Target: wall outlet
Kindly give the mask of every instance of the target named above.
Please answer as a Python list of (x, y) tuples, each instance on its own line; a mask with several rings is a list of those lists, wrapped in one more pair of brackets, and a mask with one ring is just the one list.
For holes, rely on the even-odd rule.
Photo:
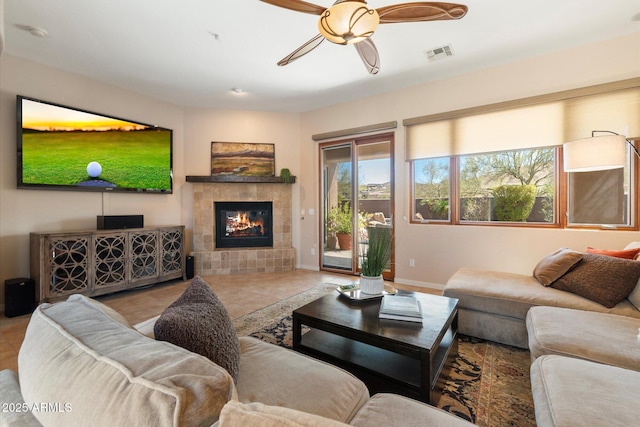
[(411, 267), (415, 267), (415, 259), (411, 258), (409, 261), (409, 266)]
[(311, 255), (315, 255), (315, 248), (311, 248), (310, 251)]

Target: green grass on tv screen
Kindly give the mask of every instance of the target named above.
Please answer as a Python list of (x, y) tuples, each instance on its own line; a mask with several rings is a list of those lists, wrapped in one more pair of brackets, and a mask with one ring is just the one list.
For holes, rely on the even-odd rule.
[(23, 166), (23, 184), (77, 185), (92, 179), (87, 172), (87, 165), (94, 161), (102, 165), (102, 173), (96, 179), (109, 182), (120, 188), (160, 190), (171, 190), (170, 174), (171, 170), (170, 157), (170, 130), (155, 130), (139, 131), (70, 131), (36, 132), (24, 130), (22, 146)]

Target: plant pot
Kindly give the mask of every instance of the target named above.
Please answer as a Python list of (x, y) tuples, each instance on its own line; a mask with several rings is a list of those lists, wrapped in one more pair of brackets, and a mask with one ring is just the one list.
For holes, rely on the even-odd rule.
[(340, 250), (351, 250), (352, 246), (352, 235), (347, 233), (336, 233), (336, 236), (338, 240), (338, 243)]
[(384, 289), (384, 281), (382, 275), (376, 276), (377, 277), (372, 277), (361, 275), (360, 278), (360, 289), (362, 293), (369, 294), (381, 294)]

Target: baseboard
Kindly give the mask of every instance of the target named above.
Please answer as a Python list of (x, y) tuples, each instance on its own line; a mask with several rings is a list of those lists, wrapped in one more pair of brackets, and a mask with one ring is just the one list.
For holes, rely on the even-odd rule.
[(297, 269), (301, 269), (315, 271), (320, 271), (320, 268), (317, 266), (301, 265), (297, 265), (296, 267)]
[(443, 284), (439, 284), (427, 282), (418, 281), (406, 279), (396, 277), (394, 280), (395, 283), (408, 285), (412, 286), (429, 288), (432, 289), (441, 290), (445, 289)]

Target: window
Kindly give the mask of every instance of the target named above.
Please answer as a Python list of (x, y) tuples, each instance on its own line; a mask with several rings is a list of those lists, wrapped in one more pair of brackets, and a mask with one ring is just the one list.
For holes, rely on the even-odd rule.
[[(451, 158), (420, 159), (412, 162), (413, 192), (413, 219), (422, 222), (519, 222), (553, 224), (557, 215), (555, 211), (555, 148), (543, 148), (468, 155)], [(455, 211), (457, 215), (452, 218), (450, 204), (451, 194), (458, 194)], [(451, 174), (452, 159), (457, 173)]]
[[(633, 225), (633, 205), (637, 202), (638, 189), (633, 184), (633, 169), (629, 165), (635, 164), (631, 160), (636, 156), (628, 150), (627, 167), (615, 169), (589, 172), (569, 173), (567, 190), (568, 204), (568, 216), (567, 220), (569, 226), (600, 226), (607, 228), (629, 227)], [(633, 193), (637, 197), (632, 197)]]
[(405, 120), (406, 132), (406, 159), (411, 164), (411, 222), (464, 224), (519, 225), (550, 227), (593, 227), (638, 229), (638, 188), (640, 160), (629, 150), (625, 168), (594, 172), (562, 173), (562, 143), (588, 136), (592, 130), (605, 130), (635, 138), (636, 147), (640, 136), (640, 78), (597, 86)]
[[(559, 148), (542, 148), (439, 158), (418, 159), (411, 162), (412, 188), (413, 192), (412, 211), (413, 222), (462, 224), (473, 223), (545, 225), (573, 227), (632, 228), (638, 226), (633, 221), (638, 192), (633, 179), (635, 168), (629, 166), (638, 162), (630, 152), (628, 165), (623, 168), (601, 171), (568, 173), (566, 188), (560, 185), (556, 175)], [(565, 222), (557, 212), (558, 198), (566, 200), (567, 216)]]
[(486, 154), (469, 155), (460, 157), (459, 183), (460, 187), (459, 205), (460, 209), (460, 221), (484, 221), (553, 223), (555, 215), (554, 208), (555, 183), (554, 176), (554, 148), (518, 150)]
[(414, 196), (413, 209), (413, 218), (420, 221), (430, 220), (431, 221), (450, 221), (449, 201), (450, 197), (450, 158), (436, 158), (434, 159), (423, 159), (417, 160), (412, 164), (413, 176), (413, 192)]

